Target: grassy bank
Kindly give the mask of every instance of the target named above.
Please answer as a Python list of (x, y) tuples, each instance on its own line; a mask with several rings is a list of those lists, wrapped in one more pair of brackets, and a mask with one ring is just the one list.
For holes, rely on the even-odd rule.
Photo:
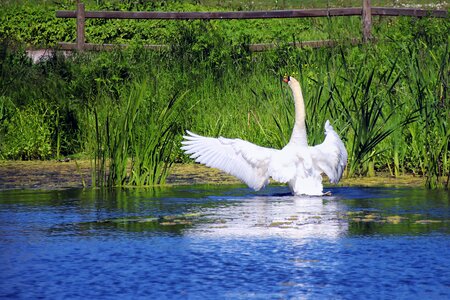
[[(385, 172), (397, 177), (407, 174), (425, 176), (428, 187), (448, 187), (449, 165), (449, 36), (449, 20), (440, 20), (400, 18), (396, 19), (378, 19), (374, 33), (380, 42), (368, 45), (352, 46), (345, 44), (345, 38), (354, 37), (351, 31), (342, 31), (343, 41), (339, 47), (316, 49), (293, 49), (286, 45), (290, 38), (281, 39), (279, 48), (269, 52), (256, 54), (248, 51), (245, 35), (234, 35), (235, 40), (229, 38), (232, 32), (216, 26), (215, 22), (184, 22), (169, 35), (173, 45), (168, 51), (156, 52), (145, 51), (141, 45), (147, 40), (133, 39), (128, 49), (109, 52), (76, 54), (67, 58), (57, 53), (48, 60), (34, 64), (27, 58), (20, 42), (3, 38), (1, 51), (0, 108), (0, 158), (5, 159), (48, 159), (74, 155), (92, 158), (95, 171), (93, 185), (145, 185), (165, 182), (168, 170), (174, 162), (189, 162), (179, 149), (181, 134), (187, 129), (204, 135), (237, 137), (270, 147), (281, 147), (288, 141), (293, 117), (293, 106), (289, 89), (280, 82), (280, 76), (288, 73), (300, 78), (306, 100), (309, 143), (320, 143), (323, 139), (323, 125), (328, 118), (342, 137), (349, 153), (348, 177), (372, 175), (376, 172)], [(331, 36), (337, 29), (330, 22), (324, 30), (326, 36)], [(355, 28), (351, 18), (337, 20), (345, 27)], [(279, 24), (268, 31), (282, 29), (287, 24)], [(232, 25), (238, 33), (242, 23)]]

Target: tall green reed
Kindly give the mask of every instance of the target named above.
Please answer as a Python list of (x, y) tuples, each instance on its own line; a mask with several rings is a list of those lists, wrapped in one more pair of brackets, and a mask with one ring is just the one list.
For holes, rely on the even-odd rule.
[[(180, 132), (180, 124), (178, 123), (180, 116), (178, 109), (178, 102), (183, 100), (186, 92), (177, 91), (163, 106), (159, 111), (152, 111), (151, 107), (145, 116), (145, 119), (140, 120), (144, 126), (141, 126), (134, 132), (131, 152), (132, 156), (131, 173), (129, 183), (136, 186), (159, 184), (164, 184), (169, 173), (169, 169), (174, 162), (174, 157), (172, 153), (176, 145), (174, 142), (175, 138)], [(147, 117), (151, 114), (151, 118)]]
[(422, 172), (427, 178), (426, 185), (430, 188), (434, 188), (449, 187), (450, 169), (449, 159), (450, 151), (449, 147), (450, 139), (450, 132), (449, 128), (450, 116), (449, 112), (450, 110), (448, 84), (449, 82), (449, 46), (450, 40), (447, 40), (446, 48), (434, 48), (424, 43), (417, 44), (406, 49), (410, 55), (411, 59), (406, 70), (410, 83), (409, 88), (414, 97), (412, 104), (419, 113), (419, 118), (416, 125), (410, 128), (411, 155), (417, 160)]
[(181, 131), (178, 122), (178, 101), (183, 98), (183, 94), (175, 94), (164, 104), (160, 104), (152, 98), (151, 89), (146, 81), (137, 81), (126, 87), (121, 91), (121, 95), (116, 104), (104, 99), (93, 111), (95, 125), (94, 150), (94, 160), (95, 184), (101, 186), (146, 186), (164, 183), (174, 159), (173, 152), (175, 135)]
[[(389, 103), (390, 95), (398, 82), (396, 78), (390, 77), (395, 67), (395, 63), (387, 72), (384, 72), (375, 78), (376, 69), (375, 65), (366, 65), (362, 64), (358, 70), (349, 77), (344, 77), (342, 83), (333, 83), (331, 90), (331, 97), (340, 104), (344, 118), (347, 119), (350, 130), (347, 140), (347, 146), (349, 149), (349, 158), (348, 175), (351, 176), (357, 174), (355, 173), (374, 175), (374, 160), (376, 156), (386, 150), (386, 148), (380, 148), (381, 142), (388, 138), (391, 134), (414, 121), (414, 113), (408, 114), (402, 118), (398, 118), (398, 113), (402, 108), (403, 104), (401, 101)], [(344, 89), (343, 84), (347, 85)]]

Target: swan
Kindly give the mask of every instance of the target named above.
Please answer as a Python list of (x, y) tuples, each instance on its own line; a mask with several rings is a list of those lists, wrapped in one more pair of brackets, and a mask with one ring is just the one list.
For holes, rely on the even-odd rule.
[(331, 183), (338, 183), (347, 164), (347, 151), (341, 139), (327, 120), (325, 124), (325, 138), (322, 144), (310, 147), (307, 142), (307, 134), (305, 120), (305, 107), (301, 88), (299, 82), (291, 76), (285, 76), (282, 80), (288, 84), (293, 94), (295, 109), (295, 120), (291, 138), (284, 148), (277, 149), (262, 147), (240, 139), (232, 139), (221, 137), (216, 138), (206, 137), (187, 131), (182, 142), (182, 150), (197, 162), (212, 168), (216, 168), (236, 177), (256, 191), (260, 190), (268, 184), (270, 178), (281, 183), (287, 183), (293, 195), (323, 196), (322, 173), (327, 175)]

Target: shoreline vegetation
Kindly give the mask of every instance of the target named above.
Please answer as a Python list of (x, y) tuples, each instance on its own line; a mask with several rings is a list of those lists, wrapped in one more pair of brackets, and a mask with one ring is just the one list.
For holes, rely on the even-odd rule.
[[(74, 161), (90, 159), (89, 173), (92, 187), (147, 186), (169, 184), (179, 172), (189, 174), (190, 159), (181, 152), (180, 143), (183, 133), (188, 130), (207, 136), (221, 136), (244, 139), (262, 146), (280, 148), (288, 142), (293, 120), (293, 105), (290, 92), (279, 80), (285, 74), (295, 75), (300, 80), (306, 101), (308, 136), (310, 144), (322, 143), (325, 120), (330, 119), (344, 142), (349, 154), (349, 161), (343, 183), (350, 184), (360, 178), (394, 178), (398, 181), (422, 182), (428, 188), (449, 188), (450, 168), (450, 72), (450, 20), (446, 19), (398, 17), (373, 18), (373, 34), (376, 42), (356, 45), (347, 42), (354, 38), (361, 38), (359, 17), (232, 21), (173, 21), (91, 20), (87, 27), (87, 41), (97, 43), (128, 43), (130, 47), (106, 52), (74, 53), (70, 58), (56, 51), (47, 59), (34, 63), (26, 56), (26, 47), (53, 46), (58, 41), (74, 42), (74, 21), (54, 18), (55, 9), (73, 9), (75, 1), (46, 1), (22, 2), (6, 1), (0, 16), (0, 168), (19, 166), (25, 170), (35, 164), (53, 164), (55, 160), (69, 157)], [(134, 10), (178, 10), (229, 9), (234, 7), (215, 7), (179, 1), (108, 1), (87, 1), (87, 8)], [(331, 39), (339, 41), (337, 47), (296, 49), (289, 45), (292, 41)], [(251, 53), (246, 45), (255, 42), (276, 42), (280, 47), (266, 52)], [(172, 45), (169, 49), (157, 52), (144, 49), (142, 45), (156, 41)]]

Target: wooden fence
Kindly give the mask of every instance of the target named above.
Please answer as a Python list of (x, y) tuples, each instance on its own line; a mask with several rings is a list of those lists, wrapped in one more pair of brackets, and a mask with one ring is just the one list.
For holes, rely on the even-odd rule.
[[(90, 18), (115, 19), (154, 19), (189, 20), (200, 19), (204, 20), (245, 19), (289, 18), (300, 18), (350, 16), (361, 16), (363, 42), (368, 42), (371, 38), (372, 16), (400, 16), (423, 17), (433, 17), (444, 18), (448, 16), (447, 10), (431, 10), (408, 8), (371, 7), (370, 0), (362, 0), (362, 7), (352, 8), (303, 9), (289, 10), (247, 11), (217, 12), (140, 12), (118, 11), (85, 11), (84, 3), (78, 3), (76, 11), (56, 11), (56, 17), (63, 18), (77, 18), (77, 28), (76, 43), (58, 43), (62, 50), (92, 50), (107, 49), (119, 46), (125, 46), (127, 45), (96, 44), (86, 43), (85, 38), (85, 19)], [(322, 41), (311, 41), (298, 43), (294, 46), (308, 46), (312, 47), (331, 46), (335, 44), (335, 41), (327, 40)], [(276, 45), (270, 44), (254, 44), (249, 46), (251, 51), (263, 51), (274, 47)], [(166, 45), (148, 45), (145, 47), (153, 49), (159, 49), (169, 47)], [(358, 44), (357, 38), (351, 41)]]

